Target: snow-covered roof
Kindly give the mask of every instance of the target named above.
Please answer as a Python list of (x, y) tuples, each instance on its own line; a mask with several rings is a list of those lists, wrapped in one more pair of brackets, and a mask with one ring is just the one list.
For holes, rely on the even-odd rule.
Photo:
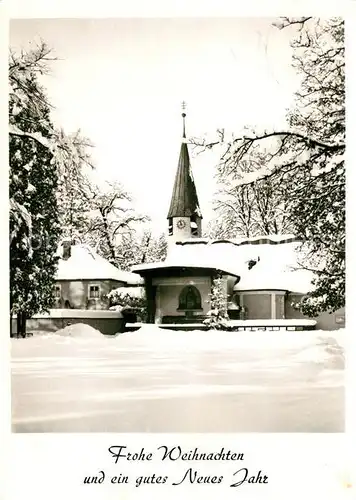
[(60, 257), (56, 277), (57, 280), (101, 280), (108, 279), (123, 282), (132, 285), (141, 284), (143, 280), (136, 274), (130, 272), (122, 271), (117, 268), (104, 258), (97, 254), (90, 246), (82, 244), (71, 245), (71, 256), (66, 260)]
[(310, 271), (300, 269), (299, 259), (302, 260), (299, 251), (301, 246), (300, 242), (288, 239), (287, 241), (280, 240), (277, 244), (264, 243), (260, 245), (240, 247), (239, 252), (242, 258), (245, 258), (245, 262), (251, 260), (256, 263), (249, 270), (248, 265), (245, 266), (239, 282), (235, 285), (234, 290), (267, 290), (269, 289), (282, 290), (299, 293), (306, 293), (312, 290), (311, 282), (314, 276)]
[(271, 262), (268, 270), (265, 268), (269, 266), (264, 266), (259, 269), (258, 266), (256, 266), (242, 275), (239, 283), (235, 285), (234, 290), (236, 291), (261, 290), (281, 290), (304, 294), (312, 290), (311, 281), (313, 277), (312, 273), (301, 269), (295, 270), (288, 270), (287, 266), (284, 270), (273, 271), (273, 263), (271, 269)]
[[(293, 235), (274, 235), (269, 236), (228, 240), (191, 239), (178, 242), (170, 248), (166, 261), (162, 263), (134, 266), (132, 270), (136, 272), (175, 267), (214, 268), (231, 275), (240, 277), (240, 281), (235, 286), (235, 290), (264, 290), (268, 289), (283, 290), (301, 293), (305, 293), (311, 290), (312, 273), (298, 269), (298, 250), (301, 244)], [(249, 269), (248, 265), (249, 261), (254, 261), (255, 265)]]

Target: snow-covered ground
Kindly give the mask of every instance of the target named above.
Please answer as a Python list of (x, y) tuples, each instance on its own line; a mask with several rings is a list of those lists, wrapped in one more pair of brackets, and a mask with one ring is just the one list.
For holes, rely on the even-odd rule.
[(273, 332), (174, 332), (147, 325), (136, 331), (112, 337), (105, 337), (91, 327), (84, 325), (74, 325), (56, 333), (12, 340), (12, 381), (13, 431), (21, 432), (339, 432), (344, 430), (344, 354), (345, 332), (295, 331)]

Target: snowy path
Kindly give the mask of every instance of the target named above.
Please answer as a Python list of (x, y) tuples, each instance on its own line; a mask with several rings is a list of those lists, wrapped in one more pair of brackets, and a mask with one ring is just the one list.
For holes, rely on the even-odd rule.
[[(234, 334), (213, 332), (168, 332), (146, 327), (139, 331), (112, 338), (97, 336), (88, 337), (42, 336), (12, 341), (12, 358), (13, 431), (18, 432), (342, 432), (344, 426), (343, 359), (339, 348), (333, 339), (321, 342), (319, 332), (250, 332)], [(324, 338), (336, 336), (328, 334)]]

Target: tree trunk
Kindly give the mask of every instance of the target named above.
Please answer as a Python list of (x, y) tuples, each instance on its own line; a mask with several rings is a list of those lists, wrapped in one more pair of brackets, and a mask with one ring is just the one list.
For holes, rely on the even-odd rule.
[(154, 323), (155, 321), (155, 312), (156, 306), (155, 301), (156, 289), (157, 287), (152, 286), (152, 281), (149, 277), (145, 281), (145, 289), (147, 301), (147, 323)]
[(145, 245), (143, 245), (143, 253), (141, 261), (141, 263), (145, 263), (146, 261), (148, 251), (151, 239), (151, 234), (149, 234), (145, 243)]
[(17, 315), (17, 336), (21, 336), (24, 338), (26, 335), (26, 313), (23, 311), (19, 311)]
[(102, 213), (102, 216), (104, 227), (105, 236), (109, 250), (111, 256), (111, 260), (112, 262), (116, 262), (116, 253), (115, 248), (111, 240), (109, 230), (109, 226), (108, 221), (106, 216)]

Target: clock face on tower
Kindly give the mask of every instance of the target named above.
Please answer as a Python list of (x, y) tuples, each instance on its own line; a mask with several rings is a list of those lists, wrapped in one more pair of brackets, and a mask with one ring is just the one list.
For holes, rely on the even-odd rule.
[(181, 219), (177, 221), (177, 227), (180, 229), (182, 229), (186, 226), (186, 222), (182, 219)]

